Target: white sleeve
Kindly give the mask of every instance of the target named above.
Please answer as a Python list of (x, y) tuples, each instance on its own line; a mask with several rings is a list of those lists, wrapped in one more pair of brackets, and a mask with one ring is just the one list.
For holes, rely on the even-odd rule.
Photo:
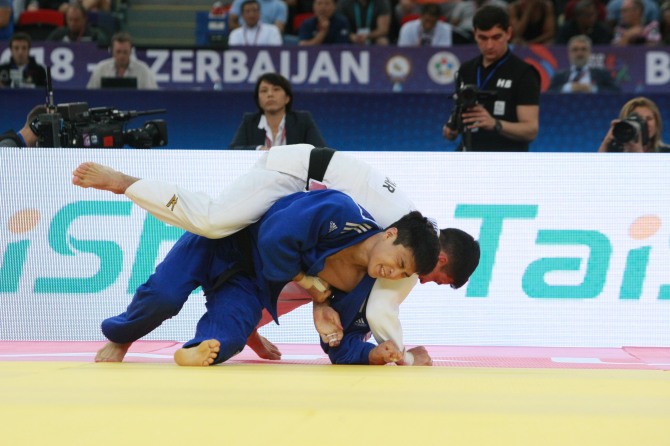
[(278, 27), (274, 25), (273, 25), (268, 28), (270, 28), (269, 32), (268, 45), (277, 46), (279, 46), (283, 44), (283, 39)]
[(398, 38), (397, 45), (401, 47), (412, 46), (417, 46), (416, 38), (413, 42), (411, 34), (411, 22), (407, 22), (401, 27)]
[[(369, 297), (366, 312), (366, 317), (373, 335), (378, 343), (391, 339), (395, 343), (400, 350), (405, 350), (403, 339), (403, 332), (399, 317), (399, 306), (407, 296), (419, 279), (415, 274), (408, 278), (394, 281), (381, 279), (376, 280)], [(410, 364), (414, 361), (410, 353), (405, 352), (405, 362)]]
[(236, 28), (236, 29), (232, 31), (229, 35), (228, 41), (228, 45), (233, 46), (241, 45), (243, 43), (242, 38), (242, 28)]
[(303, 189), (304, 181), (282, 173), (265, 169), (257, 165), (225, 188), (222, 194), (215, 199), (203, 193), (186, 190), (174, 184), (161, 181), (143, 179), (133, 183), (124, 194), (135, 203), (162, 221), (198, 235), (210, 238), (223, 238), (255, 222), (280, 198)]

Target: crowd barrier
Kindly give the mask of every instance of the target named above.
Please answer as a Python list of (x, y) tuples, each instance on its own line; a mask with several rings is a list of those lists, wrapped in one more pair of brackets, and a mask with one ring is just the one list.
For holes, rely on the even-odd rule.
[[(328, 145), (340, 150), (363, 151), (455, 151), (457, 144), (442, 138), (441, 129), (453, 107), (453, 99), (447, 93), (346, 93), (310, 92), (296, 92), (294, 99), (294, 108), (308, 110), (312, 113)], [(154, 91), (120, 92), (99, 90), (61, 90), (55, 92), (56, 103), (86, 102), (92, 107), (112, 107), (123, 110), (146, 110), (166, 108), (166, 114), (136, 118), (129, 122), (129, 128), (138, 128), (148, 119), (165, 119), (168, 124), (169, 142), (166, 149), (226, 149), (231, 141), (244, 113), (256, 110), (252, 92), (188, 91)], [(595, 152), (608, 129), (612, 119), (616, 118), (623, 103), (634, 95), (602, 94), (580, 95), (543, 94), (541, 98), (540, 127), (539, 135), (531, 146), (531, 151), (546, 152)], [(39, 90), (24, 90), (0, 89), (0, 115), (1, 131), (10, 128), (20, 128), (32, 106), (45, 101), (44, 92)], [(670, 124), (667, 120), (670, 107), (670, 94), (649, 94), (665, 115), (664, 135), (666, 141), (670, 140)]]
[[(474, 235), (482, 244), (481, 264), (467, 285), (458, 290), (433, 284), (417, 285), (400, 310), (408, 344), (619, 347), (624, 346), (670, 346), (670, 225), (668, 174), (663, 155), (525, 154), (473, 154), (405, 152), (350, 152), (385, 173), (414, 200), (418, 209), (437, 219), (441, 227), (458, 227)], [(93, 159), (136, 176), (174, 181), (185, 187), (214, 195), (255, 162), (259, 152), (172, 150), (168, 151), (7, 149), (0, 152), (3, 205), (0, 209), (0, 340), (101, 340), (100, 320), (123, 311), (136, 287), (144, 281), (182, 232), (153, 219), (123, 196), (70, 185), (70, 172), (81, 162)], [(267, 326), (262, 332), (276, 342), (317, 343), (308, 305), (282, 318), (280, 326)], [(204, 308), (203, 293), (195, 292), (181, 313), (150, 335), (150, 339), (188, 340)]]

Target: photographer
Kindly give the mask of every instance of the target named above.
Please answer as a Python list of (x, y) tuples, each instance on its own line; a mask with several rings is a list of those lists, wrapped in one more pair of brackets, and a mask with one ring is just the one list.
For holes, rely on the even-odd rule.
[(31, 130), (30, 123), (40, 115), (47, 112), (45, 105), (38, 105), (31, 110), (28, 115), (25, 123), (22, 129), (18, 133), (12, 130), (10, 130), (0, 135), (0, 147), (32, 147), (36, 146), (38, 138), (36, 134)]
[[(599, 147), (598, 152), (636, 152), (641, 153), (670, 152), (670, 147), (662, 142), (662, 120), (658, 106), (648, 98), (642, 97), (637, 97), (626, 102), (621, 109), (618, 119), (612, 121), (608, 132)], [(632, 138), (628, 135), (633, 134)]]
[[(536, 138), (539, 128), (539, 112), (540, 80), (539, 75), (534, 68), (510, 52), (508, 45), (512, 36), (508, 13), (502, 8), (491, 5), (485, 5), (477, 11), (473, 20), (474, 36), (479, 48), (481, 55), (463, 64), (457, 75), (456, 84), (459, 91), (466, 85), (475, 85), (479, 91), (495, 92), (495, 98), (490, 97), (486, 100), (479, 100), (476, 105), (462, 109), (459, 116), (452, 116), (448, 124), (443, 127), (443, 136), (452, 141), (460, 134), (466, 133), (458, 150), (517, 152), (515, 151), (528, 151), (530, 143)], [(471, 147), (463, 147), (466, 139), (471, 140)]]

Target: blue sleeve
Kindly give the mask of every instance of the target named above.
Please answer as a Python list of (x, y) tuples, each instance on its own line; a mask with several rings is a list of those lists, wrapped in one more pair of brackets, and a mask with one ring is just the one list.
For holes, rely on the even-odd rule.
[(289, 281), (302, 270), (302, 253), (312, 250), (323, 240), (337, 237), (345, 227), (345, 222), (363, 222), (376, 224), (362, 216), (362, 209), (348, 196), (333, 190), (322, 191), (308, 192), (285, 207), (265, 217), (259, 228), (258, 248), (263, 264), (263, 273), (266, 280), (279, 282)]
[(314, 29), (315, 26), (311, 26), (316, 22), (316, 18), (311, 18), (304, 21), (301, 25), (299, 29), (299, 41), (308, 40), (313, 39)]
[(329, 347), (326, 343), (321, 343), (323, 350), (327, 353), (332, 364), (369, 365), (369, 353), (375, 348), (374, 344), (364, 341), (364, 337), (365, 333), (356, 332), (354, 333), (346, 333), (339, 346), (334, 348)]

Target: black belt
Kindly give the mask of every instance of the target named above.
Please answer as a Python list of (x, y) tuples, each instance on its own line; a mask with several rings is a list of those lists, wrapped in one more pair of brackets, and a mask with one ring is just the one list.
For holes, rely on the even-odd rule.
[(333, 149), (322, 147), (311, 149), (310, 155), (307, 180), (306, 185), (306, 190), (309, 190), (310, 179), (322, 182), (331, 159), (335, 152), (335, 150)]

